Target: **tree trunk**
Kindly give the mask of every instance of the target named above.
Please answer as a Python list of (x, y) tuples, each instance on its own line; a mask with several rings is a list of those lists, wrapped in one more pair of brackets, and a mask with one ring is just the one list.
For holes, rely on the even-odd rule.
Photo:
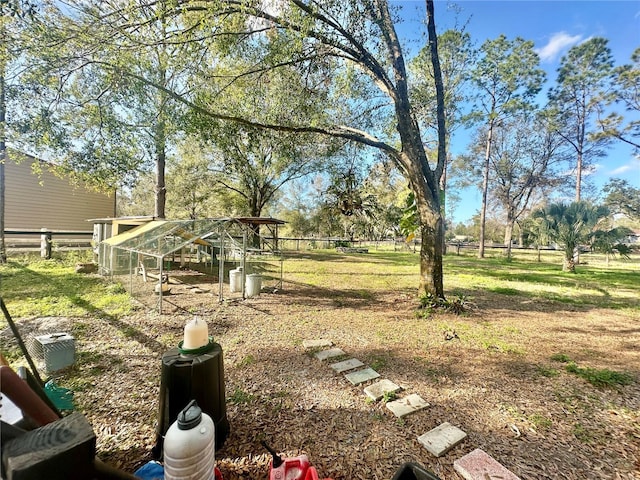
[(443, 226), (443, 236), (442, 245), (443, 250), (442, 252), (445, 256), (447, 252), (447, 246), (445, 237), (446, 235), (446, 193), (447, 173), (447, 169), (448, 163), (446, 158), (445, 158), (443, 171), (440, 183), (440, 198), (441, 210)]
[(165, 219), (166, 194), (165, 177), (166, 153), (163, 145), (158, 143), (156, 147), (160, 149), (156, 151), (156, 169), (155, 202), (155, 210), (154, 214), (156, 218)]
[[(582, 149), (581, 145), (577, 153), (577, 162), (576, 183), (576, 187), (575, 202), (581, 202), (581, 190), (582, 170), (583, 160)], [(575, 272), (575, 265), (580, 263), (580, 255), (579, 248), (576, 247), (572, 261), (573, 269), (569, 271)]]
[(5, 233), (4, 235), (5, 227), (5, 163), (7, 159), (6, 148), (6, 104), (4, 66), (3, 54), (0, 51), (0, 264), (6, 263), (7, 257), (6, 252)]
[(518, 236), (518, 244), (521, 248), (525, 246), (524, 241), (524, 229), (523, 229), (521, 224), (519, 222), (518, 225), (519, 229)]
[(566, 257), (564, 258), (563, 267), (563, 271), (572, 273), (576, 273), (575, 262), (572, 255), (571, 257)]
[[(252, 248), (261, 249), (260, 228), (260, 224), (253, 224), (250, 226), (251, 230), (249, 244)], [(262, 207), (256, 193), (250, 204), (250, 216), (257, 218), (261, 216)]]
[(576, 169), (577, 167), (576, 178), (576, 185), (575, 202), (581, 202), (581, 189), (582, 169), (583, 157), (581, 151), (578, 151), (577, 158), (577, 164)]
[[(166, 218), (166, 185), (165, 181), (166, 159), (167, 137), (167, 125), (166, 121), (167, 115), (167, 93), (159, 88), (156, 93), (157, 109), (157, 114), (155, 122), (154, 140), (156, 160), (155, 210), (155, 217), (162, 219)], [(162, 42), (160, 46), (160, 50), (158, 54), (158, 77), (160, 84), (166, 87), (168, 84), (167, 73), (167, 69), (165, 61), (166, 45)], [(166, 18), (165, 14), (167, 5), (162, 1), (160, 4), (161, 11), (159, 12), (161, 29), (166, 35)]]
[(485, 229), (486, 221), (487, 199), (488, 192), (489, 172), (491, 148), (494, 124), (493, 120), (490, 120), (487, 138), (485, 154), (483, 174), (482, 195), (480, 222), (480, 234), (479, 243), (478, 258), (484, 258), (485, 250)]
[(504, 241), (506, 248), (505, 252), (507, 259), (511, 259), (512, 255), (512, 241), (513, 231), (515, 220), (508, 218), (506, 223)]
[(444, 223), (445, 211), (444, 213), (445, 199), (448, 135), (446, 125), (445, 99), (441, 68), (438, 53), (438, 39), (435, 26), (434, 13), (434, 5), (433, 0), (428, 0), (426, 3), (428, 36), (430, 51), (430, 59), (433, 67), (435, 88), (436, 92), (436, 108), (438, 140), (436, 178), (440, 178), (438, 195), (440, 212), (440, 224), (439, 231), (434, 232), (442, 236), (438, 241), (442, 249), (442, 254), (445, 254), (446, 244), (444, 238), (445, 232)]
[[(156, 120), (154, 135), (155, 154), (156, 158), (155, 199), (155, 210), (154, 214), (156, 218), (164, 219), (166, 215), (166, 186), (165, 181), (166, 159), (167, 129), (165, 121), (166, 96), (164, 92), (159, 91), (157, 95), (158, 107), (158, 116)], [(163, 81), (166, 77), (166, 72), (162, 69), (161, 73)]]
[(428, 293), (440, 298), (444, 298), (442, 261), (443, 257), (443, 221), (439, 212), (436, 214), (431, 214), (425, 219), (421, 219), (422, 224), (420, 228), (421, 232), (420, 267), (420, 292)]

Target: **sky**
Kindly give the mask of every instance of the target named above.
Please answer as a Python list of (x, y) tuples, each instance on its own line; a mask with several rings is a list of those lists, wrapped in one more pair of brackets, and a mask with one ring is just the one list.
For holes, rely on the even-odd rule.
[[(522, 0), (502, 1), (478, 0), (458, 0), (452, 9), (452, 3), (444, 0), (435, 0), (435, 21), (438, 34), (465, 24), (466, 30), (478, 46), (488, 39), (494, 39), (503, 33), (511, 40), (518, 36), (534, 42), (536, 50), (541, 58), (541, 66), (547, 73), (547, 82), (544, 92), (555, 83), (557, 69), (563, 56), (571, 47), (596, 36), (607, 38), (616, 65), (629, 64), (633, 51), (640, 46), (640, 0), (616, 1), (601, 0), (584, 1)], [(633, 187), (640, 188), (640, 156), (634, 154), (633, 148), (616, 141), (609, 150), (607, 156), (598, 160), (596, 168), (589, 180), (600, 189), (611, 177), (627, 180)], [(397, 27), (399, 35), (409, 50), (408, 56), (414, 55), (422, 45), (421, 38), (425, 16), (425, 2), (421, 0), (391, 2), (402, 7), (401, 14), (403, 20)], [(478, 211), (481, 200), (480, 193), (472, 189), (463, 192), (462, 198), (453, 215), (454, 222), (466, 222)], [(451, 149), (453, 155), (464, 152), (468, 144), (468, 136), (459, 139), (453, 138)]]

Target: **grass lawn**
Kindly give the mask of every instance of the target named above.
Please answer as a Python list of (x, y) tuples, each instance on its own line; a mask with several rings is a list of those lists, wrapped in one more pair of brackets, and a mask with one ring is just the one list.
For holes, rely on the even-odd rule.
[[(149, 459), (154, 440), (161, 354), (179, 343), (185, 322), (196, 312), (208, 320), (211, 333), (224, 349), (227, 411), (232, 433), (216, 457), (226, 480), (267, 478), (268, 457), (259, 444), (264, 438), (285, 455), (307, 454), (322, 476), (338, 479), (390, 479), (403, 461), (415, 460), (445, 479), (459, 478), (452, 468), (454, 460), (480, 447), (523, 479), (572, 478), (640, 478), (640, 256), (606, 263), (603, 257), (584, 253), (576, 274), (562, 273), (560, 253), (544, 252), (540, 263), (535, 252), (517, 251), (509, 262), (493, 251), (481, 261), (467, 251), (445, 256), (445, 290), (448, 297), (466, 305), (466, 314), (417, 311), (418, 257), (413, 253), (371, 249), (369, 254), (342, 254), (331, 251), (294, 252), (285, 256), (283, 289), (242, 301), (231, 299), (218, 304), (216, 288), (190, 271), (167, 299), (164, 316), (156, 314), (156, 299), (138, 277), (134, 282), (147, 294), (131, 299), (123, 286), (109, 284), (98, 276), (73, 273), (76, 258), (49, 261), (15, 258), (1, 268), (0, 292), (25, 338), (50, 331), (69, 331), (77, 340), (77, 364), (55, 375), (58, 384), (74, 390), (77, 408), (89, 418), (98, 438), (98, 453), (104, 460), (131, 472)], [(398, 397), (417, 393), (431, 406), (399, 420), (380, 402), (367, 401), (365, 394), (301, 347), (303, 339), (326, 338), (391, 381), (403, 387)], [(467, 439), (441, 458), (432, 457), (415, 438), (446, 421), (468, 432)], [(14, 365), (25, 364), (2, 318), (1, 351)], [(198, 286), (206, 293), (191, 294), (185, 282)]]

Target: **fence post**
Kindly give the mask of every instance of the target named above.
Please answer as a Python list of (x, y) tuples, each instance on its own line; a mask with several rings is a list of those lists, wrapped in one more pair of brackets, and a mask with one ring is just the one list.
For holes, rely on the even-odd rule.
[(52, 232), (48, 231), (44, 226), (41, 230), (41, 258), (47, 259), (51, 259), (52, 249)]

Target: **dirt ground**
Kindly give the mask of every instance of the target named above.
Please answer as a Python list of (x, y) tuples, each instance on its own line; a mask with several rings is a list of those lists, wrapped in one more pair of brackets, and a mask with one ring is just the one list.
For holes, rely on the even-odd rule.
[[(268, 455), (259, 442), (265, 440), (286, 457), (306, 453), (321, 476), (341, 480), (390, 480), (403, 462), (416, 460), (444, 480), (461, 478), (454, 470), (452, 462), (479, 447), (523, 479), (640, 479), (640, 320), (621, 311), (589, 309), (488, 293), (477, 300), (467, 316), (439, 314), (427, 319), (416, 317), (413, 291), (386, 291), (367, 296), (341, 288), (327, 290), (285, 281), (284, 288), (245, 300), (229, 299), (220, 304), (208, 278), (194, 272), (184, 272), (183, 283), (172, 286), (172, 294), (164, 299), (164, 316), (155, 312), (156, 299), (151, 293), (132, 315), (119, 320), (106, 317), (19, 319), (19, 326), (25, 335), (55, 331), (70, 331), (77, 338), (77, 364), (59, 374), (57, 382), (74, 390), (77, 408), (88, 417), (97, 436), (98, 455), (106, 462), (131, 472), (150, 460), (155, 437), (162, 352), (178, 345), (186, 323), (195, 311), (208, 321), (210, 333), (224, 350), (225, 384), (230, 435), (215, 457), (226, 480), (268, 478)], [(418, 393), (431, 407), (398, 420), (382, 403), (368, 402), (361, 386), (355, 387), (301, 346), (304, 339), (329, 339), (351, 357), (356, 357), (405, 389), (398, 396)], [(550, 357), (563, 353), (581, 366), (626, 371), (636, 379), (630, 386), (599, 389), (567, 371)], [(417, 437), (446, 421), (464, 430), (469, 436), (444, 456), (435, 458), (417, 442)], [(193, 284), (203, 290), (194, 294)]]

